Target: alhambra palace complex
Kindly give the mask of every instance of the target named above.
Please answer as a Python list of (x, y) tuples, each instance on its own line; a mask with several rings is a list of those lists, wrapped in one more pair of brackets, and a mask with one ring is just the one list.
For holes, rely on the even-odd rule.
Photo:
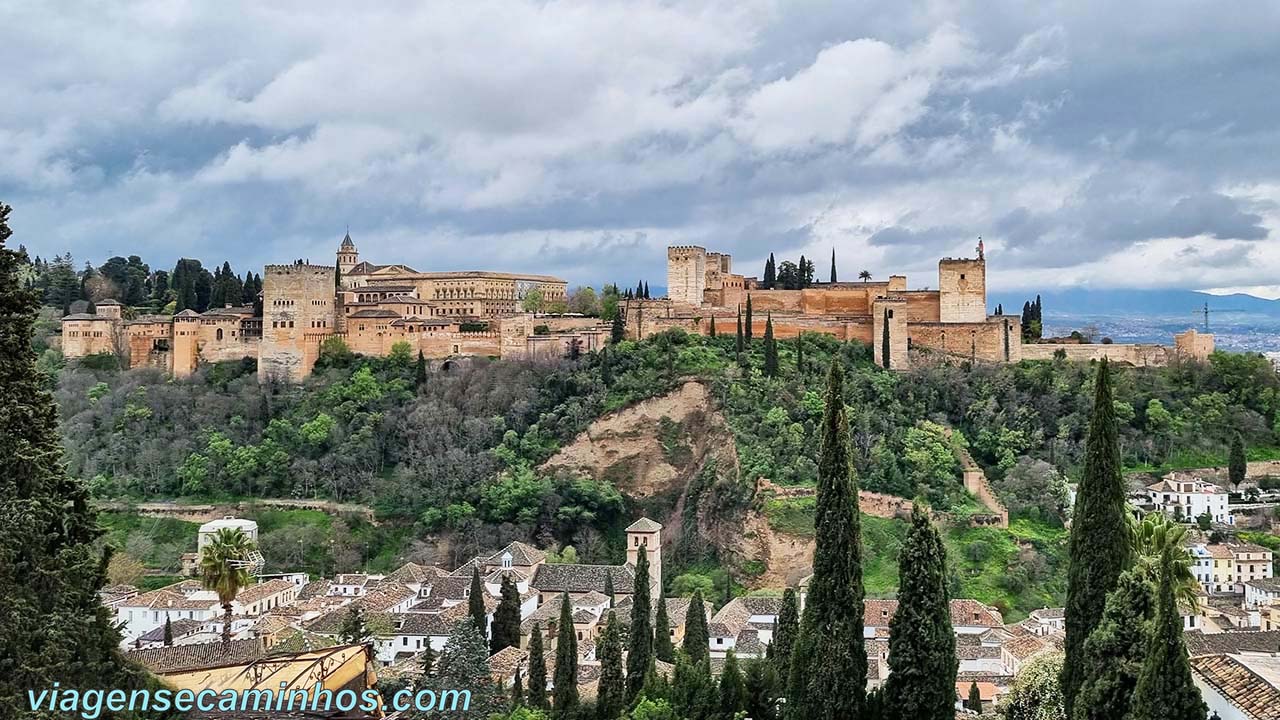
[[(324, 339), (339, 335), (353, 352), (380, 357), (401, 341), (432, 359), (482, 355), (513, 359), (562, 358), (574, 344), (584, 353), (602, 348), (611, 330), (597, 318), (527, 313), (520, 308), (526, 294), (537, 289), (548, 303), (565, 299), (567, 283), (556, 277), (481, 271), (420, 272), (401, 264), (375, 265), (362, 260), (348, 234), (337, 251), (336, 267), (302, 263), (266, 266), (263, 275), (262, 316), (255, 316), (253, 305), (126, 319), (121, 304), (111, 300), (98, 303), (95, 314), (71, 314), (62, 319), (62, 350), (69, 359), (108, 351), (126, 359), (129, 367), (158, 366), (181, 378), (190, 375), (200, 363), (257, 357), (259, 379), (297, 382), (311, 373)], [(781, 339), (812, 331), (872, 345), (876, 363), (891, 369), (906, 369), (915, 351), (974, 361), (1006, 362), (1062, 356), (1083, 361), (1103, 357), (1134, 365), (1164, 365), (1175, 354), (1204, 359), (1214, 348), (1213, 336), (1190, 330), (1175, 336), (1175, 347), (1147, 344), (1023, 344), (1019, 316), (987, 314), (985, 258), (980, 245), (976, 258), (939, 260), (937, 290), (908, 290), (906, 276), (892, 274), (886, 281), (825, 283), (801, 290), (761, 289), (758, 279), (733, 273), (731, 256), (694, 246), (668, 247), (668, 298), (627, 300), (624, 307), (627, 337), (644, 338), (675, 327), (706, 335), (714, 320), (720, 332), (733, 332), (748, 296), (751, 300), (753, 337), (763, 337), (766, 318), (772, 318), (775, 336)]]

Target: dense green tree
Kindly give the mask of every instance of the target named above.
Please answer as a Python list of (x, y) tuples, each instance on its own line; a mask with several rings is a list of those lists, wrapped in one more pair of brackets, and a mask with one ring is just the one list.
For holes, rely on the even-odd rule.
[(1085, 643), (1085, 670), (1074, 707), (1074, 719), (1079, 720), (1105, 720), (1128, 717), (1135, 688), (1149, 644), (1151, 619), (1154, 611), (1154, 598), (1150, 584), (1138, 570), (1130, 570), (1122, 574), (1118, 585), (1108, 598), (1102, 618)]
[(420, 349), (416, 360), (414, 378), (414, 384), (415, 390), (421, 391), (425, 386), (428, 380), (426, 359), (422, 350)]
[(794, 644), (799, 631), (799, 617), (797, 596), (795, 590), (788, 587), (784, 592), (778, 617), (771, 644), (768, 648), (769, 659), (775, 669), (779, 678), (786, 676), (789, 672)]
[(1083, 475), (1078, 489), (1069, 544), (1068, 584), (1065, 611), (1066, 632), (1065, 653), (1061, 683), (1065, 711), (1069, 717), (1073, 716), (1074, 700), (1085, 673), (1084, 644), (1101, 618), (1108, 594), (1116, 587), (1120, 575), (1131, 563), (1130, 535), (1126, 517), (1126, 491), (1122, 476), (1109, 364), (1104, 358), (1098, 365), (1095, 383), (1093, 411), (1089, 426)]
[(930, 521), (927, 510), (918, 502), (913, 509), (910, 529), (899, 555), (898, 607), (890, 623), (888, 664), (891, 672), (883, 688), (885, 706), (893, 716), (904, 719), (937, 720), (954, 718), (955, 683), (958, 664), (948, 598), (946, 552), (941, 537)]
[(368, 629), (361, 607), (357, 604), (351, 607), (344, 616), (338, 631), (339, 641), (343, 644), (360, 644), (368, 642), (372, 636)]
[(419, 675), (423, 678), (431, 677), (435, 673), (436, 654), (428, 641), (419, 656)]
[(761, 659), (755, 659), (745, 662), (744, 683), (746, 694), (746, 715), (754, 720), (778, 720), (779, 678), (772, 662)]
[(776, 262), (773, 254), (771, 252), (764, 269), (762, 281), (762, 289), (773, 289), (776, 279)]
[(735, 654), (732, 649), (727, 652), (720, 678), (719, 694), (720, 714), (726, 720), (735, 720), (738, 713), (745, 710), (748, 702), (748, 698), (744, 680)]
[[(470, 619), (464, 619), (456, 624), (446, 644), (440, 653), (435, 676), (424, 682), (424, 686), (439, 693), (444, 690), (468, 689), (471, 693), (469, 713), (477, 717), (486, 717), (505, 710), (506, 703), (493, 681), (485, 638)], [(458, 713), (439, 711), (422, 714), (415, 711), (407, 711), (406, 716), (412, 718), (439, 718), (456, 717)]]
[(528, 648), (529, 652), (527, 691), (527, 702), (530, 707), (545, 710), (549, 708), (546, 693), (547, 677), (542, 634), (540, 624), (535, 622), (531, 635)]
[(980, 714), (983, 712), (981, 693), (976, 681), (972, 681), (969, 687), (967, 700), (965, 704), (968, 709)]
[(612, 575), (607, 573), (605, 574), (604, 593), (609, 599), (609, 607), (612, 608), (615, 603), (615, 598), (616, 592), (613, 584)]
[(601, 666), (596, 705), (596, 712), (598, 720), (616, 720), (626, 707), (626, 694), (625, 679), (622, 656), (622, 641), (621, 634), (615, 614), (610, 610), (605, 629), (597, 649), (597, 653)]
[(507, 647), (519, 647), (520, 635), (520, 599), (518, 589), (505, 574), (502, 579), (499, 604), (495, 610), (490, 635), (490, 655), (494, 654)]
[(670, 697), (673, 706), (680, 711), (681, 717), (690, 720), (715, 720), (719, 714), (719, 689), (708, 665), (691, 661), (682, 655), (677, 660), (671, 684)]
[(483, 637), (488, 633), (488, 621), (487, 612), (484, 600), (486, 592), (479, 575), (478, 565), (474, 565), (468, 595), (468, 615)]
[(891, 368), (891, 350), (889, 320), (889, 310), (885, 309), (884, 314), (882, 328), (881, 346), (882, 364), (885, 369)]
[(1177, 576), (1175, 568), (1184, 553), (1180, 548), (1167, 547), (1163, 554), (1158, 588), (1156, 592), (1155, 615), (1149, 640), (1132, 699), (1132, 720), (1201, 720), (1207, 716), (1207, 708), (1193, 679), (1183, 637), (1183, 622), (1175, 600)]
[(751, 295), (748, 293), (746, 301), (744, 323), (744, 341), (748, 349), (753, 338), (753, 305)]
[(556, 637), (556, 662), (553, 685), (553, 697), (552, 716), (558, 720), (568, 720), (574, 717), (580, 702), (577, 683), (578, 667), (578, 655), (576, 631), (574, 626), (572, 602), (567, 592), (561, 594), (561, 604)]
[(643, 687), (645, 676), (652, 664), (653, 658), (653, 629), (651, 623), (651, 602), (649, 561), (646, 547), (642, 544), (638, 549), (638, 554), (635, 570), (631, 613), (629, 627), (629, 643), (627, 661), (626, 698), (628, 703), (633, 702)]
[(830, 272), (830, 282), (833, 284), (837, 282), (836, 257), (835, 251), (833, 248), (832, 253)]
[(173, 645), (173, 636), (171, 620), (166, 614), (163, 638), (163, 645), (167, 647)]
[(715, 316), (711, 315), (709, 323), (708, 336), (714, 339), (717, 335), (717, 331), (716, 327)]
[(738, 311), (735, 340), (735, 351), (738, 356), (742, 355), (745, 346), (744, 342), (743, 327), (743, 321), (741, 311)]
[(655, 600), (656, 608), (654, 624), (654, 655), (656, 659), (669, 663), (674, 661), (675, 652), (671, 638), (671, 628), (666, 600), (660, 597)]
[(1018, 673), (1002, 705), (1004, 720), (1067, 720), (1060, 681), (1063, 656), (1057, 653), (1051, 653), (1034, 658)]
[(612, 319), (611, 328), (610, 342), (615, 345), (621, 342), (625, 339), (625, 329), (623, 317), (620, 312)]
[(770, 312), (767, 316), (764, 338), (764, 365), (763, 367), (765, 375), (769, 377), (777, 377), (779, 370), (778, 348), (774, 336), (771, 314)]
[(816, 545), (811, 578), (788, 683), (787, 716), (796, 720), (842, 719), (860, 717), (865, 698), (867, 663), (863, 633), (864, 592), (862, 579), (860, 525), (857, 487), (853, 474), (843, 388), (843, 369), (838, 359), (833, 359), (827, 382), (825, 409), (821, 425), (821, 445), (815, 513)]
[(685, 655), (693, 664), (709, 667), (710, 660), (709, 649), (709, 633), (706, 616), (706, 610), (701, 591), (695, 591), (687, 608), (685, 622), (685, 631), (682, 644), (682, 648)]
[(524, 706), (525, 700), (525, 693), (522, 670), (518, 665), (513, 678), (510, 696), (510, 705), (513, 712)]
[(1235, 432), (1232, 437), (1228, 459), (1228, 480), (1233, 489), (1237, 491), (1246, 478), (1247, 468), (1247, 460), (1244, 442), (1240, 432)]
[(803, 376), (805, 369), (803, 332), (798, 332), (795, 340), (796, 364), (797, 374)]
[(8, 249), (10, 207), (0, 203), (0, 588), (4, 588), (4, 600), (0, 605), (0, 717), (28, 717), (27, 690), (50, 688), (57, 681), (63, 689), (113, 688), (128, 691), (147, 685), (147, 673), (123, 661), (119, 649), (120, 637), (113, 620), (97, 595), (105, 583), (109, 555), (96, 542), (102, 534), (84, 486), (66, 473), (57, 433), (57, 410), (36, 368), (31, 339), (39, 301), (36, 292), (20, 280), (20, 253)]

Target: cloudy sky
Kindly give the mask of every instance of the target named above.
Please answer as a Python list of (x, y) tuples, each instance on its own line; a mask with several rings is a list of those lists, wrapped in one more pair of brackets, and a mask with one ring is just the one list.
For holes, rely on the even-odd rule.
[(733, 253), (738, 272), (758, 275), (765, 255), (817, 257), (821, 276), (834, 247), (844, 276), (906, 272), (912, 288), (936, 284), (936, 257), (970, 254), (978, 236), (985, 238), (991, 286), (1002, 289), (1060, 286), (1243, 288), (1280, 296), (1280, 5), (1273, 3), (1138, 2), (763, 2), (522, 2), (343, 2), (50, 2), (7, 0), (0, 9), (0, 200), (13, 205), (15, 238), (42, 256), (67, 251), (98, 263), (112, 254), (139, 254), (158, 267), (186, 255), (246, 268), (303, 257), (329, 263), (347, 224), (365, 259), (431, 270), (479, 268), (555, 273), (577, 284), (665, 282), (665, 246), (694, 243)]

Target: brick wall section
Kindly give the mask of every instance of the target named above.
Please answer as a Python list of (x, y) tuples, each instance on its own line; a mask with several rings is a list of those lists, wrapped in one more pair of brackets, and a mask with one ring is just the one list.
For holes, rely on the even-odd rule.
[(1137, 366), (1167, 366), (1172, 353), (1166, 346), (1151, 344), (1073, 344), (1031, 343), (1022, 346), (1022, 358), (1029, 360), (1053, 360), (1058, 350), (1064, 351), (1067, 360), (1082, 362), (1106, 358), (1110, 361)]

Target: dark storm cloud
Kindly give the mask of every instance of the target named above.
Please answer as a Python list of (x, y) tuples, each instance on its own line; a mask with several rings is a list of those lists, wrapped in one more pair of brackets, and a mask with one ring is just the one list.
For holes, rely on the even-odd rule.
[(367, 257), (433, 269), (482, 266), (561, 273), (575, 284), (662, 278), (667, 244), (698, 244), (733, 253), (737, 271), (755, 276), (770, 251), (784, 258), (837, 256), (879, 274), (931, 268), (939, 254), (970, 253), (976, 235), (986, 238), (995, 286), (1008, 277), (1074, 278), (1102, 257), (1114, 275), (1090, 278), (1096, 285), (1123, 284), (1140, 271), (1172, 284), (1205, 281), (1182, 268), (1211, 267), (1235, 284), (1269, 282), (1280, 268), (1280, 253), (1267, 242), (1277, 221), (1280, 173), (1271, 151), (1280, 139), (1280, 45), (1274, 42), (1280, 6), (1182, 6), (1175, 13), (1159, 2), (1028, 4), (1010, 0), (972, 5), (808, 2), (539, 2), (479, 0), (475, 3), (356, 8), (347, 3), (74, 6), (16, 3), (0, 7), (0, 95), (0, 200), (14, 204), (19, 240), (44, 256), (67, 250), (100, 263), (109, 253), (137, 252), (159, 266), (185, 254), (247, 267), (303, 256), (328, 259), (348, 223)]

